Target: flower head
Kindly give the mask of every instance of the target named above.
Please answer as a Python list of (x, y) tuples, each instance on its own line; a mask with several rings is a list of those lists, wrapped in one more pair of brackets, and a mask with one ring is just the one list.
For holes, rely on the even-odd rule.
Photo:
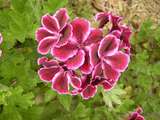
[(70, 37), (72, 34), (72, 26), (68, 23), (69, 17), (65, 8), (63, 8), (59, 10), (53, 15), (47, 14), (43, 16), (42, 17), (41, 21), (42, 27), (38, 28), (36, 32), (36, 39), (39, 44), (38, 45), (38, 51), (39, 53), (44, 55), (48, 53), (52, 47), (53, 48), (55, 46), (61, 46), (65, 45), (68, 41)]
[(138, 107), (135, 112), (132, 112), (128, 118), (128, 120), (145, 120), (145, 119), (141, 114), (143, 111), (141, 107)]
[[(96, 20), (100, 23), (98, 28), (91, 27), (91, 23), (87, 20), (83, 18), (76, 18), (70, 22), (68, 17), (66, 8), (62, 8), (53, 15), (47, 14), (43, 16), (41, 22), (42, 26), (36, 30), (36, 39), (38, 43), (38, 52), (43, 55), (51, 54), (52, 58), (44, 57), (38, 59), (38, 63), (41, 67), (38, 72), (40, 79), (44, 81), (52, 84), (52, 89), (56, 91), (60, 94), (68, 94), (75, 95), (80, 94), (84, 99), (88, 99), (92, 97), (96, 94), (97, 88), (98, 86), (102, 86), (107, 91), (112, 89), (116, 84), (122, 72), (124, 72), (128, 66), (130, 58), (130, 41), (131, 30), (126, 26), (120, 23), (122, 18), (118, 16), (115, 16), (111, 13), (98, 13), (96, 16)], [(108, 22), (111, 22), (112, 26), (109, 30), (109, 32), (104, 34), (103, 29)]]

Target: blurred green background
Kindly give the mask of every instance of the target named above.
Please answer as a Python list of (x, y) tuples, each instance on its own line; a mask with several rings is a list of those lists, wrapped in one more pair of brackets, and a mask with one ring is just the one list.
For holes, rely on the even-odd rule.
[[(0, 0), (0, 32), (2, 33), (4, 40), (0, 48), (3, 52), (0, 61), (0, 120), (125, 120), (129, 113), (135, 110), (136, 106), (141, 106), (144, 110), (143, 114), (146, 120), (159, 120), (160, 116), (160, 28), (159, 24), (152, 19), (149, 15), (142, 19), (140, 14), (137, 18), (131, 11), (126, 12), (127, 6), (122, 6), (123, 10), (118, 7), (114, 8), (109, 6), (98, 7), (103, 4), (102, 0), (99, 1), (91, 0), (20, 0)], [(95, 97), (89, 100), (84, 100), (79, 96), (59, 95), (50, 89), (50, 85), (41, 82), (37, 74), (38, 66), (36, 62), (38, 57), (40, 57), (36, 50), (37, 45), (34, 34), (36, 29), (40, 26), (40, 19), (43, 14), (48, 13), (54, 13), (59, 7), (67, 7), (69, 14), (73, 19), (75, 16), (84, 17), (92, 21), (94, 25), (93, 17), (95, 13), (106, 10), (110, 10), (124, 17), (124, 22), (132, 27), (133, 31), (132, 40), (131, 61), (127, 70), (122, 75), (116, 87), (112, 90), (108, 92), (104, 92), (100, 87)], [(106, 9), (100, 9), (104, 7)]]

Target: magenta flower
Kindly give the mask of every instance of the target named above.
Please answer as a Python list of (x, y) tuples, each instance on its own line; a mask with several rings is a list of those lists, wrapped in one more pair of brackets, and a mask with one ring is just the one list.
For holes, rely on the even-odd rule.
[(93, 78), (94, 77), (99, 76), (99, 77), (103, 77), (107, 80), (105, 83), (105, 85), (107, 81), (107, 84), (110, 80), (116, 82), (120, 76), (120, 72), (122, 72), (127, 68), (129, 61), (129, 55), (126, 54), (121, 51), (118, 50), (120, 42), (119, 38), (118, 40), (114, 35), (107, 35), (104, 39), (103, 38), (99, 44), (100, 45), (96, 44), (92, 45), (90, 50), (90, 54), (91, 64), (95, 67), (92, 73)]
[[(130, 40), (131, 32), (130, 28), (120, 23), (122, 18), (118, 16), (115, 16), (110, 13), (100, 13), (96, 15), (96, 20), (99, 21), (99, 28), (93, 28), (88, 20), (81, 18), (77, 18), (72, 21), (69, 21), (69, 17), (65, 8), (62, 8), (56, 12), (53, 16), (47, 14), (42, 17), (42, 27), (38, 28), (36, 32), (36, 39), (38, 43), (38, 52), (43, 55), (49, 54), (51, 55), (50, 59), (46, 56), (38, 59), (38, 64), (42, 66), (38, 71), (39, 76), (41, 80), (51, 84), (53, 90), (57, 91), (60, 94), (67, 94), (76, 95), (80, 94), (84, 99), (88, 99), (92, 97), (96, 94), (98, 86), (103, 86), (104, 90), (108, 91), (112, 89), (116, 84), (122, 72), (124, 72), (128, 66), (130, 58), (130, 50), (131, 46), (129, 40)], [(103, 27), (109, 22), (111, 22), (112, 26), (109, 30), (109, 32), (103, 35)]]
[[(90, 64), (90, 62), (88, 52), (88, 46), (101, 40), (102, 38), (102, 31), (99, 29), (90, 29), (90, 25), (89, 21), (88, 21), (84, 19), (77, 18), (71, 22), (71, 24), (73, 28), (73, 35), (69, 42), (65, 45), (61, 47), (54, 47), (52, 50), (52, 55), (56, 57), (56, 59), (60, 60), (61, 61), (65, 62), (68, 68), (74, 70), (80, 68), (82, 72), (87, 74), (91, 72), (92, 68), (92, 67)], [(64, 53), (66, 54), (61, 54)]]
[(72, 26), (68, 23), (69, 17), (66, 9), (63, 8), (58, 11), (52, 16), (48, 14), (44, 15), (41, 20), (42, 26), (43, 27), (38, 28), (36, 32), (36, 39), (38, 42), (38, 51), (39, 53), (44, 55), (48, 53), (53, 46), (61, 46), (65, 45), (68, 41), (72, 34)]
[(135, 112), (131, 113), (128, 119), (129, 120), (145, 120), (145, 119), (141, 114), (143, 111), (141, 107), (138, 107)]
[(111, 33), (121, 40), (120, 44), (120, 48), (118, 49), (124, 49), (127, 54), (131, 53), (130, 52), (131, 45), (130, 44), (131, 30), (128, 26), (124, 25), (123, 26), (120, 22), (122, 21), (122, 17), (116, 16), (111, 13), (103, 12), (102, 13), (98, 13), (95, 18), (98, 22), (99, 20), (99, 28), (103, 28), (108, 22), (111, 22), (112, 23), (112, 27), (109, 29), (110, 33)]
[(81, 85), (81, 80), (73, 73), (71, 72), (73, 71), (68, 70), (64, 64), (52, 59), (50, 61), (48, 58), (44, 57), (38, 59), (38, 64), (43, 66), (43, 67), (39, 69), (38, 73), (40, 77), (40, 79), (46, 82), (51, 82), (52, 84), (52, 89), (53, 89), (59, 93), (60, 94), (69, 94), (69, 85), (70, 85), (74, 88), (79, 88)]
[(51, 60), (46, 59), (48, 58), (43, 57), (39, 59), (38, 60), (38, 64), (42, 65), (43, 67), (39, 69), (38, 73), (40, 77), (40, 79), (46, 82), (48, 82), (52, 83), (52, 89), (53, 89), (59, 93), (60, 94), (68, 94), (69, 92), (69, 86), (68, 79), (66, 75), (67, 75), (68, 71), (66, 71), (64, 67), (59, 63), (57, 62), (59, 61)]
[[(3, 40), (2, 34), (0, 32), (0, 44), (2, 44)], [(2, 52), (0, 49), (0, 57), (2, 53)]]

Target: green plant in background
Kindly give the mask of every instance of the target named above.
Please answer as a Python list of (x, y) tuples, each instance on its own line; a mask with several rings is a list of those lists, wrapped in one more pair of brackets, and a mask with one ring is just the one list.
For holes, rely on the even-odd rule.
[[(132, 41), (132, 59), (128, 69), (122, 76), (118, 83), (119, 85), (111, 91), (106, 93), (99, 89), (97, 95), (93, 98), (87, 101), (82, 100), (79, 96), (72, 97), (68, 95), (64, 96), (59, 95), (50, 89), (50, 87), (40, 81), (37, 75), (38, 66), (35, 61), (39, 57), (36, 51), (36, 44), (34, 36), (34, 31), (40, 24), (40, 19), (41, 15), (47, 12), (52, 13), (57, 9), (64, 6), (69, 6), (69, 11), (72, 16), (74, 16), (74, 11), (66, 0), (0, 0), (0, 31), (4, 38), (2, 46), (3, 53), (0, 59), (0, 120), (65, 120), (122, 120), (132, 111), (138, 106), (136, 105), (142, 106), (146, 120), (159, 120), (160, 114), (160, 79), (160, 55), (159, 57), (160, 49), (160, 26), (154, 24), (148, 20), (142, 24), (139, 30), (135, 30)], [(78, 11), (78, 16), (87, 16), (82, 12)], [(91, 8), (85, 8), (85, 5), (78, 9), (85, 9), (84, 12)]]

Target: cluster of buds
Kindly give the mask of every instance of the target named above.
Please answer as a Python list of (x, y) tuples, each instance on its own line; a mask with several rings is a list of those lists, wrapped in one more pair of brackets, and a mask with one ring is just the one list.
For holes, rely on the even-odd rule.
[[(92, 97), (96, 94), (97, 88), (98, 86), (102, 86), (106, 92), (107, 91), (111, 90), (116, 84), (122, 72), (124, 72), (128, 66), (130, 59), (130, 49), (131, 47), (130, 43), (131, 29), (127, 26), (121, 23), (123, 17), (116, 16), (111, 13), (107, 12), (98, 13), (95, 17), (95, 19), (100, 25), (96, 28), (92, 27), (89, 21), (83, 18), (76, 18), (73, 20), (69, 20), (69, 17), (65, 8), (61, 8), (53, 15), (47, 14), (42, 17), (41, 22), (42, 26), (37, 29), (36, 34), (36, 38), (38, 45), (37, 51), (43, 56), (38, 59), (38, 63), (41, 67), (38, 72), (40, 79), (46, 82), (51, 83), (52, 89), (61, 94), (67, 94), (76, 95), (80, 94), (84, 99), (88, 99)], [(106, 34), (104, 31), (104, 29), (109, 22), (111, 25)]]

